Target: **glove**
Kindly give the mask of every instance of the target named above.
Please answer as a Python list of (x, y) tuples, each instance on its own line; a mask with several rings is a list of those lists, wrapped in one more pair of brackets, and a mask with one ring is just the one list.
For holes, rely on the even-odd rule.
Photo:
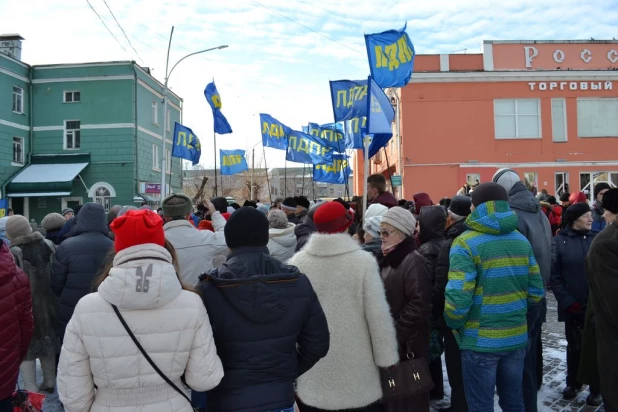
[(571, 314), (579, 314), (581, 311), (581, 307), (580, 303), (576, 302), (567, 308), (567, 312)]

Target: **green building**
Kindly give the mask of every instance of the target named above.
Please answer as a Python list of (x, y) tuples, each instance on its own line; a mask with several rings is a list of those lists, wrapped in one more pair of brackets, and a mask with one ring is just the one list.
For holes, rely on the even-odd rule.
[(141, 67), (132, 61), (46, 65), (28, 65), (21, 61), (21, 47), (23, 39), (17, 35), (0, 35), (0, 199), (8, 201), (15, 214), (21, 214), (40, 223), (45, 214), (60, 211), (64, 208), (89, 202), (99, 202), (108, 210), (111, 205), (138, 205), (145, 200), (155, 206), (160, 198), (162, 135), (167, 127), (166, 153), (168, 182), (171, 174), (171, 189), (167, 183), (164, 193), (181, 190), (181, 159), (171, 157), (173, 124), (182, 120), (182, 99), (173, 93), (168, 93), (167, 114), (163, 113), (163, 85), (152, 76), (148, 68)]

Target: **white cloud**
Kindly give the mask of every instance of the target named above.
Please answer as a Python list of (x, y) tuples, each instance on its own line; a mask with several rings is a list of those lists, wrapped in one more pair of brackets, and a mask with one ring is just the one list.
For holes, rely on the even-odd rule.
[[(163, 81), (168, 36), (171, 26), (176, 25), (170, 60), (172, 64), (190, 52), (227, 43), (229, 48), (190, 58), (178, 66), (170, 80), (170, 87), (184, 98), (184, 122), (200, 136), (204, 148), (203, 163), (212, 167), (212, 115), (202, 93), (206, 83), (215, 78), (223, 103), (223, 110), (234, 130), (234, 134), (218, 137), (219, 148), (249, 148), (260, 141), (258, 114), (264, 111), (297, 129), (309, 121), (330, 122), (332, 117), (328, 80), (365, 78), (368, 73), (363, 34), (402, 27), (405, 21), (418, 53), (447, 53), (466, 48), (477, 53), (482, 39), (565, 39), (610, 38), (614, 36), (618, 12), (615, 0), (601, 0), (585, 3), (580, 0), (520, 0), (512, 2), (499, 2), (487, 0), (444, 0), (431, 2), (386, 0), (237, 0), (223, 2), (196, 0), (165, 1), (159, 0), (107, 0), (135, 48), (156, 77)], [(3, 32), (19, 32), (24, 38), (23, 60), (32, 64), (117, 60), (138, 60), (101, 0), (89, 0), (126, 50), (122, 49), (83, 0), (27, 0), (29, 8), (18, 2), (4, 2), (2, 13)], [(268, 166), (282, 166), (284, 157), (282, 151), (267, 150)], [(317, 30), (318, 34), (288, 19)]]

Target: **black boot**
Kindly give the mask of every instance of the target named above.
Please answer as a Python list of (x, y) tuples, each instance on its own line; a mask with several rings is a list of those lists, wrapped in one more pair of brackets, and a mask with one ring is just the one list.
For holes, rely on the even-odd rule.
[(599, 393), (590, 392), (586, 400), (587, 405), (594, 406), (600, 406), (603, 402), (602, 395)]
[(564, 399), (570, 400), (575, 398), (580, 390), (581, 390), (581, 386), (580, 388), (574, 387), (567, 385), (565, 389), (563, 390), (562, 395)]

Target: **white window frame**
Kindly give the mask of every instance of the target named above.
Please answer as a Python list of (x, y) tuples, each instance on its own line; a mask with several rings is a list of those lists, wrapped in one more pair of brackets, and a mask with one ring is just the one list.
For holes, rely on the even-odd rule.
[[(557, 197), (563, 193), (568, 191), (566, 186), (569, 184), (569, 173), (568, 171), (566, 172), (555, 172), (554, 175), (554, 184), (556, 197)], [(563, 177), (563, 185), (558, 187), (557, 182), (557, 176), (559, 176), (560, 175), (564, 176)], [(562, 187), (562, 192), (560, 191), (561, 189)]]
[[(24, 89), (18, 86), (13, 86), (13, 99), (12, 103), (13, 113), (22, 114), (24, 113)], [(16, 101), (16, 96), (20, 100)], [(18, 93), (16, 90), (17, 88), (19, 91)], [(17, 103), (17, 108), (16, 106)]]
[[(65, 120), (64, 122), (63, 145), (63, 149), (66, 150), (80, 150), (81, 148), (81, 121), (78, 119), (74, 119), (70, 120)], [(80, 142), (79, 147), (68, 147), (67, 141), (69, 132), (73, 132), (75, 131), (79, 131), (80, 138)], [(67, 129), (67, 123), (70, 122), (80, 122), (79, 129)], [(73, 146), (75, 146), (75, 136), (73, 133)]]
[(152, 147), (152, 169), (156, 171), (160, 171), (159, 147), (158, 144), (153, 144)]
[[(513, 98), (511, 99), (494, 99), (494, 138), (497, 140), (521, 140), (538, 139), (542, 139), (542, 131), (541, 108), (541, 99), (529, 98)], [(537, 113), (538, 123), (539, 136), (535, 136), (519, 137), (519, 128), (518, 115), (519, 117), (518, 108), (518, 101), (536, 101), (537, 105), (538, 115)], [(496, 116), (508, 116), (510, 115), (496, 115), (496, 102), (505, 102), (507, 101), (511, 101), (515, 102), (515, 114), (511, 115), (510, 116), (515, 116), (515, 137), (498, 137), (496, 134)], [(522, 115), (521, 116), (533, 116), (531, 115)]]
[(151, 112), (152, 119), (152, 123), (158, 126), (158, 104), (156, 101), (152, 101), (152, 107), (151, 105), (152, 113)]
[[(11, 165), (14, 166), (23, 166), (24, 164), (24, 139), (23, 137), (13, 136), (12, 144), (13, 142), (12, 158)], [(18, 143), (21, 147), (21, 161), (15, 160), (15, 149), (16, 139), (17, 139), (19, 143)]]
[(172, 165), (172, 161), (171, 150), (167, 149), (165, 149), (165, 153), (166, 169), (166, 174), (171, 174)]
[(168, 108), (166, 112), (166, 130), (169, 132), (171, 132), (171, 112), (169, 108)]
[[(69, 103), (67, 104), (77, 103), (81, 103), (81, 92), (78, 90), (68, 90), (63, 92), (63, 103)], [(75, 100), (75, 93), (80, 93), (80, 96), (79, 100)], [(72, 100), (71, 101), (67, 101), (67, 94), (71, 94), (72, 98)]]
[[(578, 120), (579, 118), (579, 102), (582, 101), (610, 101), (608, 100), (618, 101), (618, 98), (612, 97), (604, 98), (600, 97), (592, 98), (584, 97), (586, 98), (577, 98), (577, 104), (576, 111)], [(613, 135), (606, 136), (608, 135), (599, 136), (597, 135), (584, 135), (580, 134), (579, 126), (580, 125), (578, 121), (577, 137), (585, 139), (591, 138), (592, 139), (598, 138), (613, 137), (617, 137)]]
[[(590, 201), (594, 202), (593, 195), (594, 186), (601, 183), (607, 183), (613, 188), (614, 184), (611, 179), (611, 175), (618, 174), (618, 170), (606, 170), (602, 171), (579, 171), (579, 185), (580, 189), (578, 191), (584, 192)], [(584, 187), (582, 189), (582, 181), (581, 177), (582, 173), (588, 175), (590, 179), (589, 183)], [(602, 174), (607, 173), (607, 180), (602, 180), (595, 182), (595, 175)]]
[[(551, 109), (552, 131), (552, 141), (555, 143), (564, 143), (568, 142), (567, 115), (567, 107), (565, 98), (557, 98), (555, 99), (551, 99)], [(563, 118), (564, 130), (564, 140), (556, 140), (554, 126), (554, 117), (553, 106), (554, 102), (561, 102), (564, 114)]]

